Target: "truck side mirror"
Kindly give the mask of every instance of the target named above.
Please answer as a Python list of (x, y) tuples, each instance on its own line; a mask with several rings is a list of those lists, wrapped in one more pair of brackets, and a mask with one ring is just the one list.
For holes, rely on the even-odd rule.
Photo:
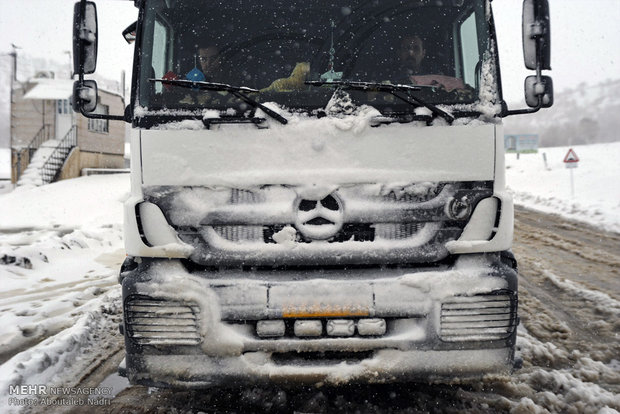
[(74, 9), (73, 34), (73, 39), (74, 73), (79, 74), (93, 74), (96, 68), (98, 39), (97, 36), (97, 15), (96, 6), (94, 2), (83, 0), (75, 4)]
[(539, 107), (539, 102), (541, 108), (547, 108), (553, 106), (553, 87), (552, 78), (548, 76), (541, 76), (539, 82), (537, 76), (534, 75), (526, 77), (524, 85), (526, 104), (530, 107), (534, 108)]
[(75, 81), (73, 87), (72, 106), (74, 111), (92, 119), (126, 120), (124, 115), (90, 114), (97, 109), (98, 95), (98, 90), (96, 81), (83, 79), (85, 74), (91, 74), (95, 72), (97, 59), (98, 38), (97, 34), (98, 30), (97, 12), (95, 3), (91, 1), (81, 0), (74, 4), (73, 39), (74, 73), (79, 76), (79, 80)]
[(98, 95), (98, 90), (96, 81), (92, 80), (84, 80), (83, 82), (75, 81), (73, 87), (72, 105), (75, 112), (79, 113), (84, 112), (89, 113), (94, 111), (97, 107)]
[(524, 0), (523, 5), (522, 28), (522, 37), (524, 57), (524, 62), (527, 69), (536, 70), (539, 64), (541, 70), (550, 70), (550, 24), (548, 0)]
[(129, 25), (122, 33), (122, 34), (124, 38), (128, 44), (132, 44), (136, 39), (137, 21)]

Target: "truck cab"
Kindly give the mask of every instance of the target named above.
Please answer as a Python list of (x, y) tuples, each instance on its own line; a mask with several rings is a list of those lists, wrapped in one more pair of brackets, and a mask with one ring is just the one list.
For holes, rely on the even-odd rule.
[[(524, 1), (524, 41), (526, 64), (538, 72), (525, 81), (529, 109), (510, 111), (502, 100), (497, 47), (489, 0), (412, 1), (288, 0), (216, 1), (138, 0), (139, 18), (130, 35), (136, 40), (131, 102), (122, 118), (132, 124), (131, 195), (125, 203), (125, 243), (128, 256), (121, 270), (126, 358), (123, 370), (132, 383), (160, 386), (202, 387), (240, 381), (327, 383), (443, 380), (512, 371), (518, 319), (517, 266), (512, 254), (513, 202), (505, 188), (502, 116), (538, 110), (552, 104), (551, 79), (540, 74), (548, 65), (548, 8), (545, 1)], [(82, 66), (73, 105), (85, 115), (97, 87), (84, 80)], [(76, 25), (88, 32), (89, 14), (90, 2), (76, 4)], [(88, 62), (88, 35), (77, 35), (78, 63)]]

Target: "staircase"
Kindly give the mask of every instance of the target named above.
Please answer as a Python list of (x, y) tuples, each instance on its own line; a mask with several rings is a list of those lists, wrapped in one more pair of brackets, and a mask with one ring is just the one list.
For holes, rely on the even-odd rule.
[(71, 151), (77, 144), (77, 138), (76, 127), (74, 124), (61, 140), (50, 139), (39, 142), (35, 142), (41, 134), (41, 130), (35, 137), (28, 148), (30, 152), (30, 163), (24, 172), (19, 178), (17, 184), (18, 187), (44, 185), (54, 181), (59, 175), (64, 163)]
[(32, 160), (35, 153), (41, 146), (45, 142), (52, 138), (52, 132), (51, 125), (45, 123), (41, 128), (35, 135), (28, 145), (27, 147), (29, 158), (29, 160)]

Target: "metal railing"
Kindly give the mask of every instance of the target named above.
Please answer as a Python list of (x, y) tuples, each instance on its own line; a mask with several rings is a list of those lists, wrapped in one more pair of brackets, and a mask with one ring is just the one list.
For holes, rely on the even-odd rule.
[(73, 125), (40, 169), (40, 174), (43, 184), (47, 184), (53, 182), (58, 176), (66, 159), (73, 148), (77, 146), (77, 130), (76, 125)]
[(26, 148), (27, 148), (30, 160), (36, 151), (41, 147), (42, 143), (50, 139), (51, 137), (51, 133), (52, 129), (50, 124), (44, 124), (40, 129), (35, 135)]
[(51, 139), (51, 135), (52, 129), (50, 124), (44, 124), (38, 131), (26, 147), (22, 147), (14, 148), (17, 160), (15, 175), (15, 182), (17, 183), (29, 165), (36, 151), (41, 147), (43, 143)]

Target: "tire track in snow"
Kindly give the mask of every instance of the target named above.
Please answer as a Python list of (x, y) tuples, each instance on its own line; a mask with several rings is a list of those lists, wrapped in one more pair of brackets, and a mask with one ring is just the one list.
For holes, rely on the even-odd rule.
[(120, 249), (120, 227), (105, 227), (92, 230), (77, 230), (63, 232), (45, 230), (38, 232), (30, 230), (25, 235), (0, 233), (0, 249), (13, 257), (28, 259), (28, 266), (5, 265), (0, 268), (9, 283), (14, 283), (17, 288), (4, 291), (0, 296), (0, 308), (4, 321), (0, 338), (0, 364), (11, 358), (72, 327), (81, 316), (93, 310), (98, 298), (114, 289), (118, 290), (116, 275), (124, 256), (124, 251)]
[(602, 231), (584, 224), (567, 220), (557, 216), (517, 208), (515, 212), (515, 236), (513, 248), (518, 260), (522, 258), (531, 258), (545, 264), (546, 269), (553, 273), (567, 279), (583, 284), (586, 288), (604, 292), (620, 301), (620, 234)]

